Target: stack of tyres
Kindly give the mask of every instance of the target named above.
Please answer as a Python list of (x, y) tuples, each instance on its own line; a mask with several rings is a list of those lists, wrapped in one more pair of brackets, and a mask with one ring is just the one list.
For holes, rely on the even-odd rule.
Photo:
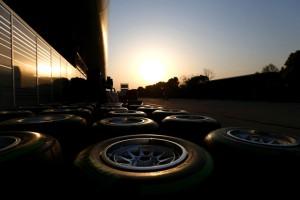
[(87, 104), (91, 106), (95, 109), (97, 107), (97, 103), (93, 102), (91, 102), (89, 103)]
[(84, 104), (80, 105), (79, 103), (78, 108), (85, 109), (87, 109), (91, 111), (93, 114), (94, 112), (96, 107), (91, 104)]
[(109, 117), (125, 117), (129, 116), (140, 117), (147, 117), (146, 113), (142, 112), (143, 111), (131, 110), (122, 110), (118, 111), (110, 111), (108, 114)]
[(89, 104), (69, 104), (65, 105), (61, 105), (56, 108), (67, 109), (77, 109), (79, 108), (88, 109), (92, 111), (96, 108), (95, 107)]
[(0, 112), (0, 122), (3, 121), (11, 119), (20, 117), (24, 117), (33, 116), (34, 114), (34, 113), (28, 110), (3, 110), (1, 111)]
[(60, 142), (62, 149), (63, 153), (66, 157), (68, 159), (72, 160), (78, 151), (79, 151), (91, 142), (89, 136), (89, 132), (86, 132), (87, 123), (85, 119), (78, 116), (66, 114), (57, 114), (53, 115), (44, 115), (29, 117), (17, 118), (1, 122), (0, 125), (0, 130), (5, 130), (14, 131), (19, 130), (34, 131), (45, 134), (50, 135), (56, 138)]
[(108, 117), (109, 114), (107, 114), (111, 111), (128, 111), (128, 109), (124, 107), (114, 106), (105, 106), (103, 105), (99, 107), (95, 110), (95, 119), (102, 119)]
[(167, 117), (171, 115), (185, 115), (190, 114), (187, 111), (179, 109), (158, 109), (160, 110), (155, 110), (152, 114), (153, 119), (158, 123), (161, 123), (162, 120)]
[(108, 102), (103, 104), (100, 106), (107, 107), (122, 107), (123, 105), (123, 103), (119, 102)]
[(77, 109), (81, 107), (77, 105), (62, 105), (56, 108), (65, 109)]
[(93, 124), (93, 131), (94, 135), (98, 140), (103, 139), (131, 134), (152, 133), (156, 133), (158, 130), (158, 124), (152, 120), (148, 118), (142, 117), (126, 116), (128, 117), (115, 117), (107, 118), (97, 121)]
[(127, 105), (127, 108), (130, 110), (136, 110), (143, 105), (137, 104), (129, 104), (131, 105)]
[(137, 110), (137, 108), (143, 105), (143, 102), (141, 101), (134, 101), (132, 102), (127, 102), (126, 107), (130, 110)]
[(182, 115), (172, 115), (167, 117), (162, 120), (161, 127), (163, 133), (169, 135), (171, 135), (183, 138), (194, 142), (198, 144), (203, 144), (203, 141), (207, 134), (214, 130), (221, 128), (221, 125), (217, 120), (207, 116), (191, 114), (186, 114)]
[(53, 107), (49, 105), (32, 105), (30, 106), (19, 106), (18, 109), (25, 110), (29, 110), (33, 112), (34, 114), (38, 114), (43, 110), (47, 109), (51, 109)]
[(92, 123), (93, 119), (92, 113), (89, 109), (79, 108), (59, 108), (55, 109), (49, 109), (43, 110), (40, 114), (42, 115), (47, 114), (45, 115), (54, 114), (70, 114), (79, 116), (85, 119), (88, 125), (90, 125)]
[(95, 117), (96, 104), (86, 103), (75, 103), (77, 104), (62, 105), (56, 108), (59, 109), (69, 109), (73, 110), (80, 109), (89, 110), (91, 114), (93, 120)]
[(142, 111), (146, 113), (148, 117), (149, 118), (153, 119), (153, 115), (152, 114), (154, 111), (163, 109), (163, 107), (156, 105), (144, 105), (137, 108), (138, 111)]
[(163, 198), (178, 197), (178, 195), (203, 195), (207, 190), (207, 182), (212, 171), (213, 167), (212, 159), (208, 152), (202, 148), (188, 141), (174, 137), (158, 135), (141, 134), (139, 135), (130, 135), (108, 139), (85, 149), (77, 157), (75, 164), (86, 179), (77, 184), (82, 183), (86, 194), (109, 196), (113, 198), (126, 197), (142, 198), (146, 196), (153, 196), (153, 198)]
[(23, 131), (5, 131), (7, 132), (0, 131), (0, 165), (1, 189), (1, 194), (5, 197), (13, 195), (13, 197), (19, 197), (18, 195), (23, 198), (28, 197), (32, 198), (33, 192), (35, 195), (44, 192), (45, 188), (51, 188), (52, 192), (55, 192), (58, 188), (58, 184), (51, 184), (57, 181), (61, 173), (62, 158), (60, 146), (57, 140), (52, 137), (35, 132)]
[(293, 135), (267, 132), (245, 128), (233, 127), (231, 128), (225, 128), (216, 130), (208, 134), (205, 139), (207, 148), (213, 155), (215, 162), (215, 171), (214, 175), (216, 186), (228, 190), (232, 189), (233, 187), (241, 192), (246, 193), (250, 190), (253, 195), (259, 195), (263, 194), (270, 197), (282, 194), (287, 194), (291, 191), (296, 190), (299, 186), (294, 182), (300, 179), (299, 165), (300, 161), (300, 152), (299, 139)]
[(142, 105), (143, 103), (143, 101), (141, 100), (128, 100), (127, 103), (129, 105)]

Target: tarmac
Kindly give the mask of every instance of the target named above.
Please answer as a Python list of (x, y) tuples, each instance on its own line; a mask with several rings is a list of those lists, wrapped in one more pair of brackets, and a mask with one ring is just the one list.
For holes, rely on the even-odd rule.
[(289, 134), (300, 137), (300, 103), (283, 103), (265, 102), (245, 101), (223, 100), (209, 100), (187, 99), (158, 99), (145, 98), (143, 99), (144, 104), (157, 104), (163, 106), (164, 108), (177, 109), (184, 109), (191, 113), (203, 115), (212, 117), (219, 121), (222, 125), (222, 127), (243, 127), (272, 132), (276, 133)]

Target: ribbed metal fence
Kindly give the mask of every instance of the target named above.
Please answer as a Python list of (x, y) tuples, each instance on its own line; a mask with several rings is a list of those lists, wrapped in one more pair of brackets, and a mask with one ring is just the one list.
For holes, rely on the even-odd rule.
[(48, 103), (56, 99), (54, 90), (57, 90), (55, 82), (62, 80), (69, 80), (76, 77), (86, 79), (86, 75), (72, 65), (52, 47), (36, 32), (2, 1), (0, 1), (0, 103), (2, 107), (33, 104)]

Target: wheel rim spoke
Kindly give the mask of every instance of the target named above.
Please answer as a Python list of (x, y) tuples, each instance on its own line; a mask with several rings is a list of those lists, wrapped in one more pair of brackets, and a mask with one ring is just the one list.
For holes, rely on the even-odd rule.
[(177, 165), (182, 162), (186, 158), (188, 154), (184, 147), (176, 143), (169, 141), (161, 139), (154, 139), (152, 138), (147, 140), (143, 139), (138, 139), (135, 141), (130, 141), (120, 142), (111, 145), (106, 149), (104, 154), (102, 154), (104, 160), (117, 167), (122, 169), (144, 171), (149, 171), (165, 169)]
[(255, 144), (271, 146), (297, 146), (300, 144), (299, 143), (295, 138), (288, 136), (262, 132), (258, 132), (253, 130), (241, 130), (237, 129), (235, 130), (231, 130), (227, 132), (227, 136), (228, 135), (233, 138), (241, 141)]

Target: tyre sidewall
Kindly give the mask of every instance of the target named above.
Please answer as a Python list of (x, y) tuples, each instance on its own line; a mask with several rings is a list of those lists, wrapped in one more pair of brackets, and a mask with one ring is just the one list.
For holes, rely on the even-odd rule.
[[(211, 173), (212, 167), (212, 160), (209, 154), (202, 148), (190, 142), (177, 138), (167, 136), (147, 135), (131, 135), (107, 140), (93, 147), (91, 147), (80, 153), (76, 160), (76, 165), (83, 169), (94, 179), (101, 180), (102, 184), (101, 185), (111, 186), (116, 184), (129, 184), (130, 186), (137, 187), (139, 192), (142, 194), (162, 194), (177, 191), (182, 191), (188, 188), (195, 186), (204, 180)], [(107, 146), (113, 143), (124, 139), (137, 138), (142, 138), (145, 137), (150, 137), (162, 139), (167, 139), (180, 144), (186, 148), (189, 154), (187, 159), (182, 163), (172, 168), (160, 171), (152, 172), (135, 172), (125, 171), (114, 168), (107, 164), (101, 159), (99, 157)]]

